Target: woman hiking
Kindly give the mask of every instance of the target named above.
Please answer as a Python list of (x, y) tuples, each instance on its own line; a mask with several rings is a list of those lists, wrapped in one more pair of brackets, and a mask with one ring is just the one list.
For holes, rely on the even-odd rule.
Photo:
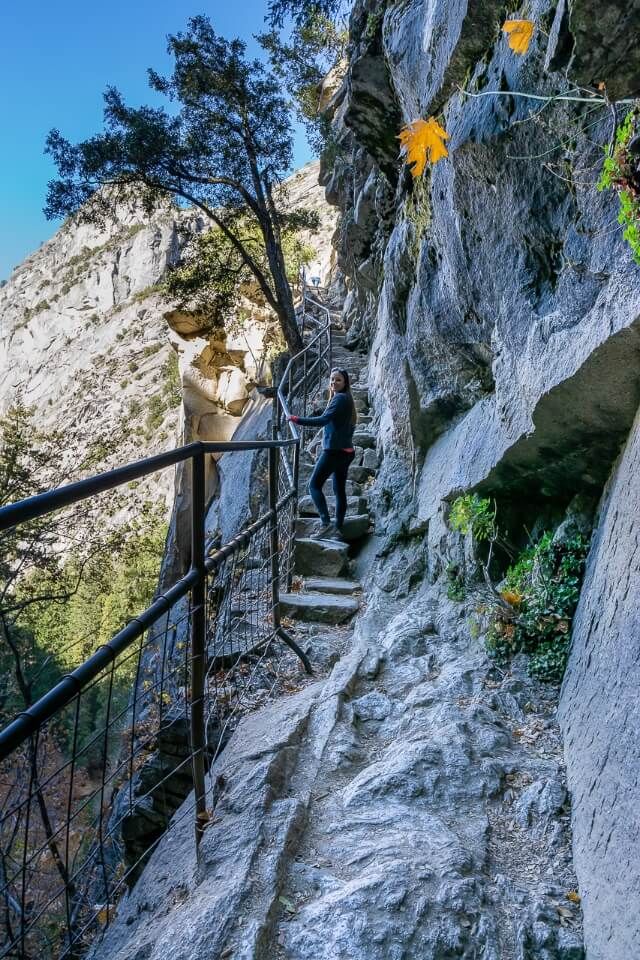
[[(333, 539), (344, 540), (342, 532), (347, 507), (346, 484), (348, 469), (354, 457), (353, 434), (357, 421), (357, 414), (351, 391), (349, 375), (346, 370), (332, 369), (330, 376), (330, 400), (325, 410), (320, 416), (302, 417), (292, 415), (288, 419), (301, 426), (316, 427), (323, 426), (323, 449), (315, 465), (309, 484), (309, 491), (320, 518), (320, 524), (313, 539)], [(336, 502), (335, 524), (331, 523), (327, 502), (322, 489), (325, 481), (333, 475), (333, 486)]]

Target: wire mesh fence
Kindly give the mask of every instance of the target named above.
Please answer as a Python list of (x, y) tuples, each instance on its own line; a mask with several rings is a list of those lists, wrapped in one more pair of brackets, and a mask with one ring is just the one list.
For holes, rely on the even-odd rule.
[[(38, 700), (25, 702), (25, 709), (0, 732), (0, 958), (81, 958), (91, 941), (111, 922), (121, 894), (133, 885), (166, 831), (186, 818), (193, 821), (196, 844), (215, 807), (215, 778), (204, 778), (244, 714), (276, 694), (290, 691), (299, 672), (298, 658), (310, 663), (281, 625), (279, 595), (292, 581), (297, 503), (298, 437), (286, 436), (287, 413), (308, 403), (330, 365), (330, 326), (309, 327), (307, 367), (302, 357), (303, 382), (294, 379), (302, 358), (295, 358), (286, 373), (288, 391), (278, 397), (274, 410), (275, 435), (272, 441), (193, 445), (0, 509), (0, 530), (17, 530), (19, 525), (189, 458), (193, 465), (191, 569), (183, 577)], [(210, 453), (265, 448), (269, 457), (269, 504), (265, 513), (228, 543), (205, 554), (204, 458)]]

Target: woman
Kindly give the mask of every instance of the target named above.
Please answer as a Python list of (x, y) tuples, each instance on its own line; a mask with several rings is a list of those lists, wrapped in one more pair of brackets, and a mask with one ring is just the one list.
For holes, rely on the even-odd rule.
[[(353, 432), (358, 419), (351, 391), (349, 376), (347, 370), (333, 369), (330, 376), (330, 400), (323, 414), (311, 417), (290, 416), (289, 420), (302, 426), (316, 427), (323, 426), (323, 448), (314, 468), (309, 485), (309, 491), (320, 518), (320, 526), (314, 535), (315, 539), (331, 538), (343, 540), (342, 530), (347, 507), (346, 484), (348, 469), (354, 457)], [(336, 511), (335, 526), (331, 523), (327, 502), (322, 489), (329, 476), (333, 476), (333, 487), (336, 500)]]

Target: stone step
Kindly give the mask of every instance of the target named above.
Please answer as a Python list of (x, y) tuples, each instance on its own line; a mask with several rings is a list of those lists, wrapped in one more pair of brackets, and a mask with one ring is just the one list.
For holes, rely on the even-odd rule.
[(337, 578), (318, 577), (316, 578), (307, 578), (304, 582), (304, 592), (316, 592), (343, 595), (349, 595), (361, 589), (361, 585), (358, 581), (341, 578)]
[(281, 608), (284, 615), (298, 620), (316, 622), (327, 624), (339, 624), (347, 621), (356, 614), (359, 608), (358, 600), (354, 597), (337, 595), (332, 593), (317, 593), (311, 594), (292, 593), (280, 595)]
[[(365, 497), (361, 496), (352, 496), (347, 498), (347, 510), (354, 514), (362, 514), (367, 512), (367, 501)], [(317, 510), (310, 496), (305, 496), (299, 500), (299, 514), (302, 516), (318, 516)], [(335, 516), (335, 497), (329, 496), (326, 498), (328, 507), (332, 516)]]
[(358, 485), (366, 483), (369, 479), (375, 475), (375, 471), (365, 466), (353, 466), (349, 469), (351, 474)]
[(353, 437), (354, 446), (358, 446), (367, 449), (375, 449), (376, 445), (376, 436), (368, 430), (358, 427), (356, 427)]
[(339, 576), (346, 571), (348, 564), (348, 543), (332, 540), (317, 540), (302, 537), (296, 540), (294, 569), (299, 575), (318, 577), (322, 576), (334, 578)]
[[(370, 523), (370, 518), (368, 514), (360, 514), (362, 515), (346, 516), (343, 531), (343, 535), (346, 541), (351, 542), (357, 541), (367, 534)], [(301, 538), (310, 538), (317, 527), (318, 523), (318, 519), (306, 517), (308, 518), (298, 518), (296, 522), (296, 535)]]

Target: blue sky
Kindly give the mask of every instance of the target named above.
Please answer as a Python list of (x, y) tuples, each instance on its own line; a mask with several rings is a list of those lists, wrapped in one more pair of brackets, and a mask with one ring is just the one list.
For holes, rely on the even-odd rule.
[[(166, 50), (166, 36), (183, 28), (189, 16), (200, 13), (208, 14), (217, 30), (227, 36), (238, 35), (248, 40), (262, 29), (266, 0), (111, 0), (107, 3), (90, 3), (85, 0), (22, 0), (18, 3), (0, 2), (0, 129), (3, 135), (0, 150), (0, 279), (6, 278), (13, 269), (55, 231), (57, 224), (46, 221), (42, 213), (47, 182), (55, 173), (48, 157), (42, 155), (46, 133), (55, 126), (70, 140), (80, 140), (102, 129), (102, 92), (108, 83), (117, 86), (131, 103), (151, 102), (153, 95), (147, 88), (146, 69), (150, 66), (167, 73), (170, 63)], [(311, 157), (301, 132), (296, 140), (296, 167), (303, 164)]]

